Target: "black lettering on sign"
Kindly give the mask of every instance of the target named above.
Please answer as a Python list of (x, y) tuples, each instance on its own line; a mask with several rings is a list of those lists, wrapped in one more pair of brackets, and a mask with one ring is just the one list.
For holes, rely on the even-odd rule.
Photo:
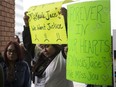
[(61, 12), (59, 11), (56, 12), (57, 8), (53, 9), (53, 11), (49, 10), (48, 10), (44, 12), (37, 12), (31, 13), (33, 12), (29, 13), (30, 19), (33, 19), (35, 21), (42, 19), (49, 20), (53, 18), (56, 18), (61, 19)]
[(46, 28), (45, 23), (44, 25), (39, 25), (35, 26), (33, 25), (29, 27), (33, 30), (31, 31), (42, 30), (46, 30)]
[(54, 29), (63, 29), (63, 28), (62, 24), (54, 23), (55, 22), (51, 23), (53, 22), (47, 24), (47, 30)]
[(45, 24), (41, 25), (37, 25), (37, 30), (46, 30), (46, 28)]
[[(50, 10), (48, 10), (47, 12), (46, 10), (47, 17), (46, 15), (46, 20), (50, 20), (52, 18), (59, 18), (60, 20), (60, 16), (59, 15), (61, 14), (59, 10), (56, 14), (56, 12), (52, 12), (52, 14)], [(58, 9), (56, 7), (54, 11)]]
[(36, 26), (30, 26), (30, 30), (31, 28), (33, 32), (34, 31), (36, 30)]
[(44, 13), (42, 11), (39, 15), (38, 12), (36, 12), (33, 16), (34, 21), (36, 21), (42, 18), (45, 18)]

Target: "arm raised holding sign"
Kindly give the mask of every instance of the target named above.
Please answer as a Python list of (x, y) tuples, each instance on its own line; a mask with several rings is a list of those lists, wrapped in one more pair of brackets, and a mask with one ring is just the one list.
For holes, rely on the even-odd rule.
[(28, 23), (29, 17), (27, 16), (27, 12), (26, 11), (23, 19), (24, 19), (25, 26), (24, 24), (23, 36), (23, 40), (24, 46), (31, 55), (33, 59), (34, 58), (34, 54), (35, 44), (32, 44), (31, 35), (30, 34), (29, 21)]
[(29, 27), (29, 21), (28, 23), (29, 17), (28, 15), (27, 17), (27, 13), (29, 12), (25, 12), (24, 15), (24, 19), (23, 17), (26, 28), (27, 27)]

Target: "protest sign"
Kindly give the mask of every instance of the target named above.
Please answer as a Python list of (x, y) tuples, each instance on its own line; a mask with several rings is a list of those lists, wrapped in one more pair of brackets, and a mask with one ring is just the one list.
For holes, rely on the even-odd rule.
[(108, 0), (104, 1), (100, 0), (102, 1), (95, 1), (81, 2), (74, 4), (68, 5), (68, 49), (67, 68), (67, 79), (88, 84), (105, 85), (111, 85), (112, 83), (112, 67), (111, 48), (111, 39), (110, 20), (110, 4)]
[(34, 6), (30, 8), (29, 8), (28, 12), (29, 20), (30, 32), (31, 30), (32, 43), (39, 44), (65, 44), (67, 43), (67, 39), (65, 26), (64, 19), (63, 14), (62, 16), (60, 9), (61, 11), (61, 7), (63, 2), (55, 2), (57, 3), (43, 4), (45, 5)]

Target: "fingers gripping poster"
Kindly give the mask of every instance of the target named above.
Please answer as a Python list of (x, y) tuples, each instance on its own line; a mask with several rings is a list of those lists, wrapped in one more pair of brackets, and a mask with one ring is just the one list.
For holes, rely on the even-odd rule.
[(62, 16), (61, 12), (61, 7), (63, 2), (57, 2), (55, 3), (45, 4), (37, 6), (32, 6), (34, 7), (29, 8), (28, 12), (29, 20), (30, 32), (31, 30), (32, 43), (39, 44), (65, 44), (67, 43), (67, 39), (65, 26), (63, 14)]
[(111, 48), (111, 39), (110, 20), (110, 5), (109, 0), (101, 0), (97, 1), (81, 2), (73, 4), (67, 6), (68, 14), (68, 49), (67, 68), (67, 79), (78, 82), (86, 83), (87, 84), (106, 85), (111, 85), (112, 83), (112, 67)]

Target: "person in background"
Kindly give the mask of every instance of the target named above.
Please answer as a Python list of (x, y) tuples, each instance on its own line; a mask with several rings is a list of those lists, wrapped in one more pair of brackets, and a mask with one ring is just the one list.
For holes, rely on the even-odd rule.
[(30, 71), (29, 68), (28, 64), (24, 61), (23, 60), (22, 54), (20, 46), (17, 42), (13, 41), (10, 41), (7, 45), (4, 51), (4, 60), (5, 61), (1, 62), (2, 68), (3, 66), (4, 78), (4, 87), (31, 87)]
[(20, 40), (18, 36), (16, 34), (14, 37), (14, 41), (15, 41), (20, 44)]
[(32, 58), (28, 51), (27, 50), (24, 46), (23, 43), (21, 43), (19, 38), (18, 35), (15, 35), (14, 37), (14, 41), (18, 43), (19, 43), (20, 46), (22, 51), (22, 55), (24, 59), (28, 64), (31, 71), (31, 62)]
[(65, 46), (64, 48), (64, 52), (67, 57), (68, 47), (68, 46)]
[(37, 61), (38, 60), (38, 56), (41, 54), (43, 46), (43, 44), (36, 44), (35, 49), (35, 55), (33, 61), (33, 63)]
[(28, 64), (31, 71), (31, 62), (32, 58), (28, 51), (27, 50), (24, 46), (23, 44), (20, 44), (21, 49), (23, 54), (22, 54), (25, 62), (26, 61)]

